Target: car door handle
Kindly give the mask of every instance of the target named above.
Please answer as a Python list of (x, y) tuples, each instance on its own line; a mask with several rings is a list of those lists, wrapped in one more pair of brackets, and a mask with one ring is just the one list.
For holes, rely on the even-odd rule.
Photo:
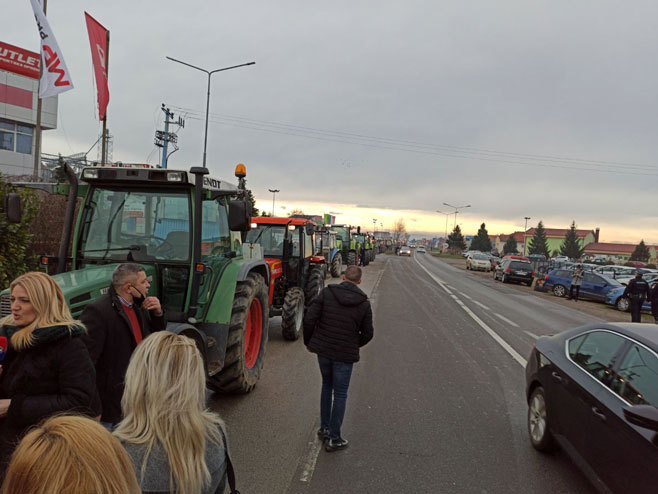
[(603, 421), (606, 421), (607, 419), (606, 415), (602, 412), (596, 407), (592, 407), (592, 410), (593, 414)]
[(554, 371), (551, 375), (552, 375), (553, 379), (557, 382), (562, 383), (564, 382), (564, 380), (558, 373)]

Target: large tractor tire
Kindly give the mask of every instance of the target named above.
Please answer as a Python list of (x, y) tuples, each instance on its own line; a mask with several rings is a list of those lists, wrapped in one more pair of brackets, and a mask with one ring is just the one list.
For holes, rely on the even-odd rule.
[(281, 321), (282, 335), (284, 339), (292, 341), (297, 340), (302, 333), (304, 310), (304, 294), (301, 288), (293, 287), (288, 290), (285, 296), (282, 310)]
[(347, 256), (347, 265), (349, 266), (353, 265), (357, 265), (358, 260), (357, 255), (355, 251), (350, 251)]
[(376, 250), (378, 249), (375, 248), (371, 251), (372, 255), (371, 253), (372, 257), (371, 259), (373, 262), (376, 258), (376, 254), (377, 254)]
[(311, 266), (309, 275), (307, 285), (305, 289), (305, 302), (306, 306), (310, 306), (311, 304), (319, 295), (324, 287), (324, 275), (322, 270), (322, 266), (315, 265), (317, 266)]
[(237, 283), (232, 309), (224, 367), (219, 373), (209, 378), (208, 387), (215, 391), (231, 393), (247, 393), (253, 389), (259, 379), (263, 364), (268, 337), (269, 318), (268, 295), (268, 289), (263, 277), (255, 273), (250, 273), (247, 280)]
[(338, 252), (337, 252), (334, 257), (334, 258), (331, 263), (331, 269), (330, 267), (331, 276), (335, 278), (337, 278), (341, 276), (342, 266), (342, 255)]

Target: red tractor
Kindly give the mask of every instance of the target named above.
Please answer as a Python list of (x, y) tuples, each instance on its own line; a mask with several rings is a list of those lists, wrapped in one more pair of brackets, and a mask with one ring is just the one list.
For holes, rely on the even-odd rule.
[(297, 218), (256, 217), (252, 219), (252, 229), (247, 233), (246, 244), (257, 244), (261, 247), (263, 256), (270, 269), (269, 306), (269, 317), (281, 315), (282, 319), (281, 325), (283, 337), (288, 340), (297, 340), (302, 332), (304, 311), (320, 293), (324, 287), (325, 260), (323, 256), (314, 255), (315, 247), (315, 224), (312, 220)]

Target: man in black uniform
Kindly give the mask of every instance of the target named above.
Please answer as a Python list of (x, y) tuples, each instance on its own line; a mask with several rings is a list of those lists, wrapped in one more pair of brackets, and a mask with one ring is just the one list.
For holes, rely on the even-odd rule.
[(641, 322), (641, 311), (644, 300), (650, 298), (650, 289), (649, 284), (642, 278), (642, 274), (639, 270), (635, 270), (635, 278), (630, 281), (624, 291), (623, 296), (628, 297), (630, 301), (630, 307), (632, 318), (632, 322)]

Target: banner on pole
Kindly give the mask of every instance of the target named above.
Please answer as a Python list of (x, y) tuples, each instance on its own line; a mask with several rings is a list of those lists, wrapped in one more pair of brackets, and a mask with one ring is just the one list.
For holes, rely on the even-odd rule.
[(92, 60), (94, 69), (97, 92), (99, 118), (102, 122), (104, 118), (109, 100), (109, 94), (106, 59), (107, 51), (108, 30), (95, 20), (92, 16), (85, 12), (85, 16), (92, 55)]
[(41, 74), (39, 97), (44, 98), (54, 96), (68, 90), (73, 89), (70, 73), (64, 61), (62, 54), (42, 8), (41, 3), (37, 0), (30, 0), (33, 9), (41, 40), (41, 56), (43, 63), (42, 76)]

